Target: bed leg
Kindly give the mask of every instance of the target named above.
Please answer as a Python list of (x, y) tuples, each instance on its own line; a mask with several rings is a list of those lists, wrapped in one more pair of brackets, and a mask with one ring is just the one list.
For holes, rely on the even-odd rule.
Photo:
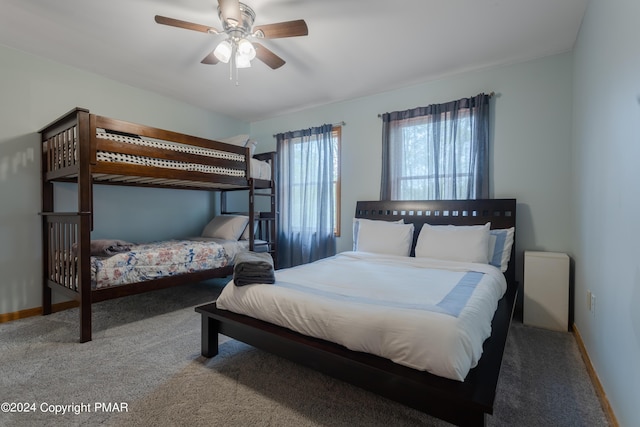
[(201, 353), (203, 357), (210, 358), (216, 356), (218, 353), (218, 321), (202, 313), (201, 322)]
[(80, 302), (79, 312), (80, 314), (80, 342), (82, 343), (87, 342), (92, 340), (92, 330), (91, 301), (84, 301), (84, 297)]
[(457, 424), (461, 426), (478, 427), (484, 427), (488, 425), (487, 423), (488, 415), (482, 412), (474, 412), (470, 414), (465, 414), (464, 419), (460, 419)]
[(50, 287), (46, 285), (43, 287), (43, 291), (42, 298), (43, 298), (42, 303), (43, 315), (48, 315), (52, 313), (52, 291)]

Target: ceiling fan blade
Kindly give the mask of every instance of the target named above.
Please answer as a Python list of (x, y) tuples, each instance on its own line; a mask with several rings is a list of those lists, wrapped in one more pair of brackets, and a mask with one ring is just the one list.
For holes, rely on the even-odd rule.
[(242, 23), (242, 17), (240, 9), (240, 5), (238, 0), (218, 0), (220, 10), (222, 18), (226, 23), (232, 27), (236, 27)]
[(271, 24), (256, 26), (253, 29), (255, 34), (259, 37), (269, 39), (290, 37), (303, 36), (308, 35), (308, 28), (306, 22), (301, 19), (299, 20), (289, 21)]
[(285, 64), (285, 61), (270, 50), (258, 43), (254, 42), (253, 44), (256, 50), (256, 57), (274, 70), (280, 67)]
[(201, 62), (202, 64), (206, 64), (213, 65), (217, 64), (219, 62), (218, 58), (214, 55), (214, 51), (211, 51)]
[(220, 32), (215, 28), (204, 25), (189, 22), (167, 17), (156, 15), (155, 20), (156, 23), (185, 29), (207, 33), (216, 34)]

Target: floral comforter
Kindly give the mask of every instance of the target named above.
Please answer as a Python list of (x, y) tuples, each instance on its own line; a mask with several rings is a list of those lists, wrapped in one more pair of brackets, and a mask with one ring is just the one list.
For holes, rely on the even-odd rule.
[(229, 264), (229, 257), (221, 244), (210, 241), (172, 240), (131, 246), (130, 252), (124, 252), (108, 257), (91, 257), (92, 288), (97, 289), (139, 282), (174, 275), (223, 267)]

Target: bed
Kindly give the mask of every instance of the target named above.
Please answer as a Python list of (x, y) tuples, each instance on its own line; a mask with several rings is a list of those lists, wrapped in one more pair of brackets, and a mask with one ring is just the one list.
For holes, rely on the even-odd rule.
[[(294, 288), (295, 298), (274, 286), (270, 292), (264, 289), (274, 285), (254, 285), (242, 289), (229, 284), (216, 302), (195, 308), (202, 316), (202, 354), (210, 358), (217, 354), (217, 334), (223, 334), (290, 359), (458, 425), (484, 425), (487, 414), (492, 413), (500, 367), (517, 291), (515, 279), (515, 235), (516, 203), (514, 199), (454, 201), (357, 202), (356, 218), (378, 221), (412, 223), (415, 232), (404, 239), (412, 239), (404, 254), (369, 254), (359, 248), (324, 261), (339, 280), (334, 280), (320, 270), (315, 271), (311, 280), (304, 266), (277, 272), (277, 283), (284, 282), (279, 288)], [(482, 273), (482, 277), (494, 276), (496, 283), (491, 285), (476, 281), (474, 287), (461, 309), (446, 303), (437, 309), (458, 310), (456, 327), (463, 323), (462, 319), (471, 311), (480, 312), (477, 328), (466, 335), (485, 334), (478, 343), (469, 343), (468, 347), (475, 348), (465, 360), (455, 353), (453, 368), (432, 362), (437, 359), (447, 359), (448, 350), (441, 349), (440, 354), (420, 353), (426, 351), (413, 334), (418, 353), (410, 354), (411, 339), (392, 337), (385, 331), (373, 335), (367, 327), (380, 328), (389, 318), (385, 295), (394, 305), (415, 303), (436, 305), (435, 301), (446, 298), (420, 295), (415, 301), (398, 299), (372, 276), (386, 274), (410, 278), (422, 269), (433, 248), (419, 239), (421, 231), (429, 232), (446, 230), (428, 225), (457, 224), (456, 230), (471, 228), (486, 237), (486, 223), (490, 223), (493, 245), (510, 231), (512, 242), (497, 258), (488, 254), (485, 263), (501, 258), (496, 267), (487, 267), (488, 273)], [(358, 262), (365, 266), (360, 270), (362, 281), (373, 288), (374, 307), (379, 308), (379, 318), (362, 309), (362, 294), (347, 295), (356, 301), (353, 305), (326, 295), (327, 289), (314, 287), (313, 295), (300, 296), (299, 287), (312, 287), (314, 280), (341, 288), (345, 282), (356, 282), (349, 272)], [(426, 315), (414, 316), (413, 311), (424, 309), (402, 306), (408, 317), (423, 323), (430, 317), (439, 324), (420, 323), (422, 330), (444, 330), (444, 317), (453, 318), (449, 313), (433, 313), (433, 306)], [(289, 305), (289, 299), (313, 300), (321, 317), (306, 305)], [(310, 317), (314, 320), (308, 326), (290, 326), (289, 318)], [(470, 269), (457, 272), (465, 278), (470, 270), (472, 275), (486, 268), (474, 261)], [(367, 276), (368, 265), (387, 264), (387, 274), (376, 269), (374, 274)], [(488, 311), (477, 302), (486, 299), (481, 287), (489, 288)], [(343, 334), (326, 339), (324, 328), (341, 330)], [(425, 335), (438, 348), (447, 340)], [(265, 312), (252, 312), (251, 305), (268, 307)], [(457, 261), (445, 269), (458, 271), (462, 262)], [(386, 349), (371, 337), (392, 343)], [(335, 323), (336, 317), (345, 317), (346, 326)], [(396, 329), (410, 329), (410, 319)], [(228, 288), (230, 294), (238, 294), (242, 297), (238, 300), (225, 294)], [(443, 251), (451, 250), (456, 254), (455, 247), (448, 249), (436, 239)], [(326, 311), (329, 304), (336, 306), (338, 312)], [(397, 281), (389, 280), (387, 288), (397, 286)], [(273, 294), (271, 300), (258, 295), (263, 293)], [(376, 242), (370, 241), (364, 246), (368, 251)], [(466, 287), (453, 284), (450, 289), (461, 289)], [(355, 237), (356, 242), (367, 242), (363, 237)], [(441, 295), (451, 295), (445, 288)], [(487, 240), (474, 240), (480, 245)]]
[[(116, 240), (91, 240), (91, 247), (97, 249), (91, 256), (91, 287), (92, 291), (130, 284), (136, 284), (150, 280), (155, 280), (171, 276), (186, 274), (198, 271), (214, 270), (233, 265), (235, 259), (238, 254), (249, 250), (249, 240), (242, 240), (202, 237), (198, 236), (186, 239), (176, 239), (138, 244), (133, 244)], [(100, 251), (103, 247), (112, 247), (114, 242), (118, 242), (117, 251), (104, 255)], [(255, 239), (256, 251), (262, 251), (266, 250), (263, 246), (266, 242)]]
[[(255, 212), (254, 196), (265, 194), (274, 199), (274, 171), (275, 153), (265, 153), (253, 156), (249, 147), (216, 141), (96, 115), (83, 108), (75, 108), (40, 130), (42, 145), (41, 167), (42, 175), (43, 315), (52, 312), (52, 290), (78, 301), (80, 309), (79, 324), (81, 342), (91, 341), (91, 303), (163, 288), (226, 276), (232, 273), (233, 256), (227, 253), (223, 245), (213, 240), (207, 245), (195, 238), (185, 242), (171, 242), (172, 250), (166, 241), (160, 247), (144, 248), (148, 258), (179, 257), (193, 262), (181, 271), (174, 270), (179, 263), (173, 262), (167, 274), (153, 275), (145, 272), (131, 273), (132, 280), (99, 282), (95, 274), (101, 261), (92, 251), (93, 209), (93, 185), (122, 185), (212, 191), (225, 195), (228, 191), (246, 190), (249, 200), (249, 211), (245, 213), (247, 224), (268, 222), (268, 227), (275, 228), (275, 206), (272, 202), (271, 212)], [(60, 212), (54, 210), (55, 182), (77, 182), (77, 212)], [(257, 242), (255, 228), (246, 226), (246, 233), (240, 229), (245, 240), (242, 250), (257, 250), (258, 243), (275, 252), (272, 242)], [(142, 246), (118, 255), (129, 260), (142, 257)], [(203, 262), (203, 257), (215, 255), (210, 262)], [(122, 271), (112, 274), (112, 279)]]

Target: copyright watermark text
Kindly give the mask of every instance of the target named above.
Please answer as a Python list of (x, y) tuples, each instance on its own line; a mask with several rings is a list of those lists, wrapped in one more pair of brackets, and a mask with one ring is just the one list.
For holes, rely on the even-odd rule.
[(0, 412), (5, 413), (46, 413), (56, 415), (60, 415), (71, 414), (78, 415), (82, 413), (114, 413), (129, 412), (129, 406), (127, 402), (107, 402), (77, 403), (63, 404), (43, 402), (42, 403), (30, 402), (4, 402), (0, 404)]

